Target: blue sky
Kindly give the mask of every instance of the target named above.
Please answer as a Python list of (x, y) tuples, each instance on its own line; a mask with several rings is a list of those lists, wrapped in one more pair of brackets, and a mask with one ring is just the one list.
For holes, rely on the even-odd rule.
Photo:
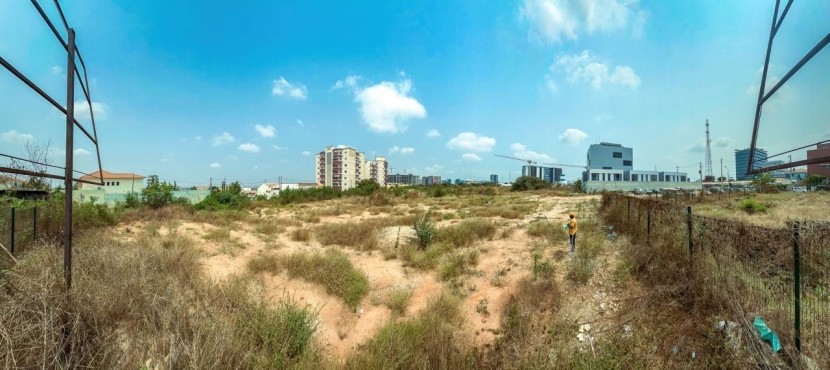
[[(603, 0), (441, 1), (358, 1), (206, 2), (77, 0), (62, 2), (90, 72), (103, 163), (105, 170), (157, 175), (185, 186), (225, 178), (252, 185), (282, 176), (285, 181), (314, 181), (314, 155), (327, 145), (350, 145), (371, 155), (387, 156), (393, 171), (465, 179), (486, 179), (491, 174), (516, 178), (523, 163), (493, 156), (499, 154), (550, 162), (584, 164), (587, 146), (602, 140), (633, 146), (635, 169), (684, 169), (697, 178), (698, 164), (703, 161), (704, 121), (711, 121), (715, 175), (720, 157), (734, 173), (734, 149), (747, 148), (774, 1), (627, 1)], [(764, 110), (759, 145), (773, 153), (829, 138), (830, 50), (824, 50), (780, 91)], [(61, 102), (65, 102), (65, 59), (56, 41), (28, 1), (1, 1), (0, 6), (0, 55), (33, 79)], [(21, 154), (24, 140), (52, 141), (55, 162), (63, 162), (63, 125), (61, 116), (10, 74), (0, 70), (0, 153)], [(796, 1), (776, 41), (771, 61), (770, 78), (780, 77), (829, 30), (830, 1)], [(95, 170), (94, 148), (76, 132), (76, 167)], [(53, 3), (44, 0), (44, 9), (57, 20)], [(575, 179), (581, 170), (565, 168), (566, 179)], [(794, 153), (793, 160), (806, 157), (804, 151)]]

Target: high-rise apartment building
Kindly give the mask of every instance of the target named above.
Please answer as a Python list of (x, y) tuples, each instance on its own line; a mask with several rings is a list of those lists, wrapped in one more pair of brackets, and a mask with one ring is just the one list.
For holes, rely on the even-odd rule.
[(355, 187), (362, 179), (373, 179), (382, 186), (386, 186), (386, 175), (388, 166), (385, 157), (377, 157), (373, 160), (366, 160), (364, 153), (358, 152), (355, 148), (342, 146), (329, 146), (317, 154), (315, 164), (316, 179), (318, 186), (325, 186), (340, 190), (346, 190)]

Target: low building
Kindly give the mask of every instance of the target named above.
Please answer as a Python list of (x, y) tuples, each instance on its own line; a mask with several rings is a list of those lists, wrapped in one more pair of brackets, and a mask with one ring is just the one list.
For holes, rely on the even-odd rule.
[(656, 182), (661, 181), (659, 175), (659, 171), (650, 171), (634, 170), (626, 171), (624, 177), (624, 181), (643, 182)]
[(145, 187), (144, 181), (145, 177), (134, 173), (117, 173), (105, 171), (94, 172), (81, 176), (80, 180), (95, 182), (103, 182), (103, 185), (97, 185), (86, 183), (79, 183), (79, 190), (102, 190), (107, 194), (117, 194), (140, 193)]
[(257, 188), (256, 193), (257, 196), (263, 196), (267, 198), (270, 198), (274, 196), (278, 196), (280, 189), (281, 191), (280, 184), (276, 183), (263, 183)]
[(684, 172), (679, 172), (663, 171), (659, 173), (659, 177), (660, 181), (665, 182), (687, 182), (687, 174)]

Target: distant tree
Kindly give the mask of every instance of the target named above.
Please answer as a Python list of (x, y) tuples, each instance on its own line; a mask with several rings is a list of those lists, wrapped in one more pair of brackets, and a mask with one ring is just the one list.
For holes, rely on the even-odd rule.
[(552, 185), (544, 180), (536, 177), (530, 176), (523, 176), (517, 178), (512, 185), (512, 191), (521, 191), (543, 189), (548, 188)]
[(51, 138), (45, 142), (39, 143), (30, 140), (24, 141), (25, 160), (11, 159), (9, 166), (11, 168), (30, 171), (39, 175), (31, 175), (27, 177), (22, 175), (13, 175), (14, 181), (19, 187), (31, 189), (44, 190), (49, 190), (49, 183), (43, 178), (39, 176), (47, 172), (49, 165), (52, 160), (50, 153), (51, 149)]
[(822, 176), (815, 174), (811, 175), (810, 175), (803, 180), (803, 185), (810, 186), (814, 186), (822, 184), (825, 178)]
[(374, 193), (380, 189), (380, 185), (373, 179), (365, 179), (360, 181), (356, 187), (357, 191), (360, 195), (364, 195), (368, 196)]
[(577, 179), (573, 184), (573, 190), (576, 192), (584, 192), (583, 183), (581, 179)]
[(234, 182), (233, 182), (228, 186), (226, 191), (232, 194), (237, 195), (241, 194), (242, 192), (242, 187), (240, 183), (236, 181)]
[(753, 185), (757, 187), (758, 191), (763, 193), (770, 192), (776, 192), (777, 187), (774, 186), (775, 182), (771, 174), (765, 172), (758, 175), (752, 180)]
[(147, 186), (142, 191), (142, 203), (152, 208), (159, 208), (171, 204), (173, 201), (173, 191), (174, 185), (164, 182), (160, 182), (157, 175), (150, 175), (147, 181)]

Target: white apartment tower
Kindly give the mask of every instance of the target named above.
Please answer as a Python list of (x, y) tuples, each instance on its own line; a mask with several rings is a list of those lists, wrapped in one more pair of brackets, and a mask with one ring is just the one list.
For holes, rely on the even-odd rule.
[(325, 186), (340, 190), (346, 190), (355, 187), (362, 179), (373, 179), (384, 187), (386, 183), (387, 163), (385, 158), (380, 157), (367, 161), (364, 153), (358, 152), (355, 148), (342, 146), (329, 146), (317, 154), (315, 163), (316, 171), (316, 179), (318, 186)]

